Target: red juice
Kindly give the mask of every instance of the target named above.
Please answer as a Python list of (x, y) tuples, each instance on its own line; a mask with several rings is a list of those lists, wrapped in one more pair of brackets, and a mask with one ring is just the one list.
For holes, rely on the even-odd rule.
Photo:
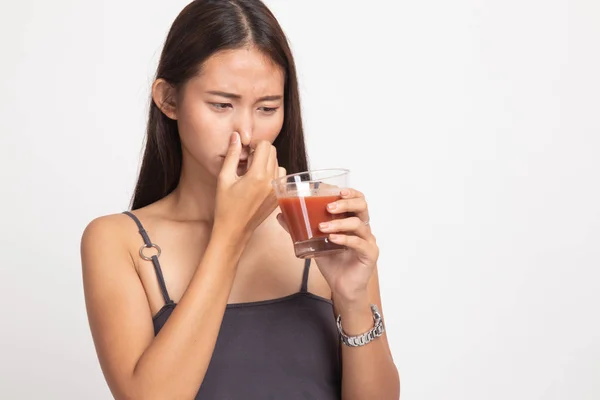
[(319, 253), (344, 250), (346, 246), (341, 246), (328, 241), (327, 238), (328, 234), (320, 231), (319, 224), (323, 222), (327, 222), (336, 219), (342, 219), (347, 217), (346, 213), (340, 214), (331, 214), (327, 209), (327, 205), (340, 199), (340, 195), (330, 195), (326, 196), (286, 197), (279, 198), (279, 205), (295, 246), (297, 256), (303, 258), (312, 256), (313, 253)]

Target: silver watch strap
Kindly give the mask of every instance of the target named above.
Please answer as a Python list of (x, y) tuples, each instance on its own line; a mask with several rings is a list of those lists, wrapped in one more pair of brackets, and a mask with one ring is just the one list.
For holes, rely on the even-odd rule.
[(370, 306), (373, 314), (374, 324), (373, 328), (367, 332), (361, 335), (355, 336), (349, 336), (344, 333), (341, 322), (341, 315), (338, 315), (336, 322), (337, 322), (337, 326), (342, 342), (346, 345), (352, 347), (356, 347), (363, 346), (369, 343), (375, 339), (381, 336), (385, 331), (381, 315), (377, 306), (373, 304)]

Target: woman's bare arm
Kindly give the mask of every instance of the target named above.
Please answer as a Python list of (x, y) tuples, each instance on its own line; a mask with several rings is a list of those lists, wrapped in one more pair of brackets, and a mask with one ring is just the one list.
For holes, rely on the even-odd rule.
[(147, 298), (123, 239), (118, 233), (124, 231), (121, 216), (110, 216), (95, 220), (86, 229), (82, 239), (82, 263), (86, 303), (91, 329), (101, 366), (111, 391), (116, 399), (148, 399), (193, 398), (198, 390), (208, 367), (214, 348), (239, 260), (247, 239), (233, 231), (214, 231), (205, 253), (185, 293), (167, 322), (155, 338)]
[[(342, 399), (347, 400), (368, 400), (372, 399), (387, 400), (398, 400), (400, 396), (400, 384), (398, 371), (393, 360), (385, 332), (381, 337), (364, 346), (352, 348), (342, 344), (343, 375), (342, 384)], [(346, 333), (350, 335), (358, 335), (366, 332), (373, 327), (373, 319), (370, 304), (376, 304), (383, 315), (377, 270), (376, 268), (369, 282), (368, 297), (352, 303), (339, 302), (335, 303), (336, 312), (341, 314), (343, 327)]]

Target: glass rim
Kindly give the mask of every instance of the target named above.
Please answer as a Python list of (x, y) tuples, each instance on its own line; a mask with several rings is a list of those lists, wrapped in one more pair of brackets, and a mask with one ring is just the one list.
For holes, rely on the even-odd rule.
[[(287, 182), (288, 179), (292, 177), (299, 176), (316, 172), (327, 172), (329, 171), (334, 172), (338, 172), (320, 179), (327, 179), (336, 178), (348, 174), (351, 170), (344, 168), (325, 168), (323, 169), (309, 169), (309, 170), (291, 174), (271, 180), (273, 184), (284, 184), (288, 185), (291, 184), (296, 184), (296, 182)], [(316, 179), (311, 179), (305, 182), (318, 181)]]

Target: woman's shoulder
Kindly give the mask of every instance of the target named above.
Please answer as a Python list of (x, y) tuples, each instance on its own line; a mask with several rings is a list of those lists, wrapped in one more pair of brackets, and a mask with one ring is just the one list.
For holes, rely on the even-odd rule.
[(99, 249), (105, 252), (118, 252), (122, 254), (131, 254), (132, 250), (139, 246), (140, 237), (139, 234), (140, 227), (135, 225), (142, 222), (140, 220), (146, 221), (152, 214), (153, 204), (143, 208), (130, 211), (125, 210), (117, 213), (100, 216), (93, 219), (89, 222), (83, 231), (80, 244), (82, 256), (86, 253), (94, 253)]
[(108, 236), (112, 237), (119, 236), (120, 233), (123, 233), (124, 228), (132, 223), (132, 221), (130, 217), (121, 212), (97, 217), (90, 221), (85, 228), (83, 232), (82, 239), (83, 240), (96, 237), (101, 237)]
[(108, 252), (117, 253), (131, 260), (136, 260), (135, 255), (143, 241), (143, 237), (140, 236), (141, 229), (151, 232), (163, 222), (163, 201), (160, 200), (147, 206), (133, 210), (125, 210), (112, 214), (100, 216), (95, 218), (88, 223), (83, 232), (81, 239), (81, 251), (82, 257), (88, 254), (96, 255)]
[(114, 214), (106, 215), (95, 218), (89, 222), (82, 233), (81, 242), (81, 252), (83, 257), (87, 253), (95, 252), (96, 249), (100, 249), (113, 252), (118, 249), (128, 249), (131, 235), (130, 231), (137, 231), (131, 227), (132, 222), (131, 218), (123, 213), (116, 213)]
[(152, 215), (152, 211), (156, 208), (159, 202), (157, 202), (142, 208), (130, 211), (126, 210), (117, 213), (105, 215), (97, 217), (90, 221), (84, 230), (82, 237), (82, 241), (100, 238), (110, 238), (121, 241), (126, 238), (130, 238), (132, 233), (137, 232), (136, 224), (136, 220), (144, 219)]

